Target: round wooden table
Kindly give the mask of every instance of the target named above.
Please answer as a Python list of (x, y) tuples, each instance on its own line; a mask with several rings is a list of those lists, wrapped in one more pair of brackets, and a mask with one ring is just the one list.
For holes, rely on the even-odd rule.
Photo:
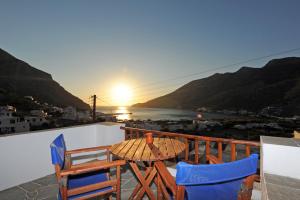
[[(146, 138), (140, 138), (134, 139), (126, 140), (118, 144), (113, 145), (111, 149), (112, 154), (113, 154), (121, 159), (124, 159), (128, 161), (133, 171), (136, 175), (140, 182), (135, 188), (130, 198), (131, 199), (141, 199), (143, 198), (145, 191), (151, 200), (156, 198), (150, 188), (150, 184), (151, 184), (157, 172), (153, 164), (155, 161), (164, 160), (176, 157), (178, 154), (182, 153), (185, 149), (185, 144), (179, 140), (168, 138), (154, 138), (153, 144), (146, 144)], [(146, 170), (144, 177), (136, 163), (138, 161), (148, 162), (148, 166)]]

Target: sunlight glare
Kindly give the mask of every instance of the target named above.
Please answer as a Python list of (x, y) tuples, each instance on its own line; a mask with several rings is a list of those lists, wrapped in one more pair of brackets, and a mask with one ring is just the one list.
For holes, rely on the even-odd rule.
[(119, 84), (114, 87), (113, 86), (112, 93), (112, 99), (114, 104), (120, 106), (125, 106), (129, 104), (132, 99), (132, 92), (131, 88), (127, 85), (123, 84)]

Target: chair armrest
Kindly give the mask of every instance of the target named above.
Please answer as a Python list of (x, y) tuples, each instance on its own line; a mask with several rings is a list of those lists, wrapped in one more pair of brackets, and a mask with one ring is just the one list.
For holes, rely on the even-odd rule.
[(182, 161), (187, 163), (190, 164), (194, 164), (192, 165), (198, 164), (200, 164), (193, 161), (184, 159)]
[(118, 166), (125, 165), (126, 163), (126, 161), (124, 160), (116, 160), (118, 161), (106, 162), (96, 162), (86, 163), (86, 165), (82, 166), (73, 166), (69, 169), (62, 170), (60, 174), (63, 176), (74, 175), (84, 173), (98, 170), (105, 169)]
[(81, 153), (94, 151), (105, 150), (110, 150), (111, 146), (98, 146), (96, 147), (87, 148), (77, 149), (71, 150), (64, 152), (67, 154), (65, 155), (76, 154)]
[(207, 155), (206, 157), (210, 164), (219, 164), (224, 163), (224, 162), (213, 155)]
[(93, 165), (98, 165), (96, 164), (101, 165), (108, 163), (108, 161), (106, 160), (93, 160), (91, 161), (86, 162), (82, 163), (76, 164), (71, 165), (69, 169), (72, 168), (70, 169), (75, 169), (88, 166)]

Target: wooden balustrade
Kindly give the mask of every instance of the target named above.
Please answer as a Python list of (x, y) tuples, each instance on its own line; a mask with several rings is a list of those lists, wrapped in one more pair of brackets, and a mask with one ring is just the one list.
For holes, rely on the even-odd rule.
[(223, 146), (222, 142), (218, 141), (218, 158), (219, 160), (223, 160)]
[(245, 145), (245, 156), (249, 156), (251, 153), (251, 148), (256, 147), (260, 147), (260, 143), (258, 142), (243, 140), (239, 140), (223, 138), (212, 137), (192, 135), (179, 133), (166, 132), (153, 130), (149, 130), (129, 127), (121, 127), (125, 132), (125, 139), (128, 139), (141, 137), (148, 132), (152, 132), (155, 137), (169, 137), (178, 139), (184, 142), (186, 147), (184, 155), (184, 160), (189, 161), (191, 149), (194, 153), (193, 163), (199, 163), (199, 154), (200, 154), (199, 150), (200, 142), (203, 141), (205, 142), (205, 154), (205, 158), (212, 153), (211, 148), (211, 144), (216, 144), (217, 152), (217, 156), (219, 160), (223, 160), (224, 156), (223, 148), (223, 144), (230, 145), (231, 148), (230, 153), (231, 161), (237, 160), (237, 145)]

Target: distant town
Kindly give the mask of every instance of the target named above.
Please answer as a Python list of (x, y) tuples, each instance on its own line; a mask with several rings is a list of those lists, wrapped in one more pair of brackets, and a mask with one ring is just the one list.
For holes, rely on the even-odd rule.
[[(245, 110), (240, 110), (236, 111), (230, 110), (223, 110), (213, 111), (204, 107), (197, 109), (197, 116), (192, 120), (149, 120), (118, 119), (118, 115), (123, 113), (109, 113), (95, 112), (94, 118), (92, 110), (79, 110), (71, 106), (63, 107), (54, 106), (47, 103), (40, 103), (31, 96), (25, 96), (24, 98), (36, 104), (41, 109), (34, 109), (26, 112), (10, 105), (0, 106), (0, 134), (9, 134), (70, 126), (100, 122), (119, 122), (124, 123), (129, 127), (133, 127), (143, 129), (176, 132), (219, 137), (227, 137), (239, 139), (258, 140), (260, 135), (269, 135), (287, 137), (293, 137), (293, 131), (300, 129), (300, 116), (286, 117), (281, 117), (282, 109), (275, 107), (267, 107), (256, 113)], [(218, 113), (228, 117), (213, 119), (206, 119), (206, 115), (210, 113)]]
[(47, 129), (63, 127), (84, 124), (95, 122), (108, 121), (117, 121), (115, 116), (108, 114), (100, 113), (96, 112), (97, 119), (93, 121), (92, 115), (90, 110), (77, 110), (75, 107), (69, 106), (63, 108), (56, 106), (51, 105), (47, 103), (41, 103), (33, 98), (32, 96), (26, 96), (23, 98), (36, 105), (35, 107), (41, 109), (35, 109), (28, 111), (19, 110), (15, 107), (10, 105), (0, 106), (0, 134), (8, 134), (24, 132)]
[[(300, 122), (300, 116), (286, 117), (281, 116), (282, 111), (280, 108), (272, 107), (267, 107), (256, 113), (245, 110), (240, 110), (236, 111), (230, 110), (223, 110), (213, 111), (204, 107), (197, 109), (198, 113), (194, 120), (181, 120), (177, 121), (167, 120), (160, 120), (156, 121), (148, 120), (130, 120), (126, 122), (126, 126), (150, 130), (157, 130), (190, 134), (208, 136), (240, 139), (249, 140), (259, 140), (260, 135), (278, 136), (285, 137), (293, 137), (295, 132), (299, 132)], [(211, 119), (206, 119), (205, 115), (209, 115), (211, 113), (218, 113), (225, 117)]]

